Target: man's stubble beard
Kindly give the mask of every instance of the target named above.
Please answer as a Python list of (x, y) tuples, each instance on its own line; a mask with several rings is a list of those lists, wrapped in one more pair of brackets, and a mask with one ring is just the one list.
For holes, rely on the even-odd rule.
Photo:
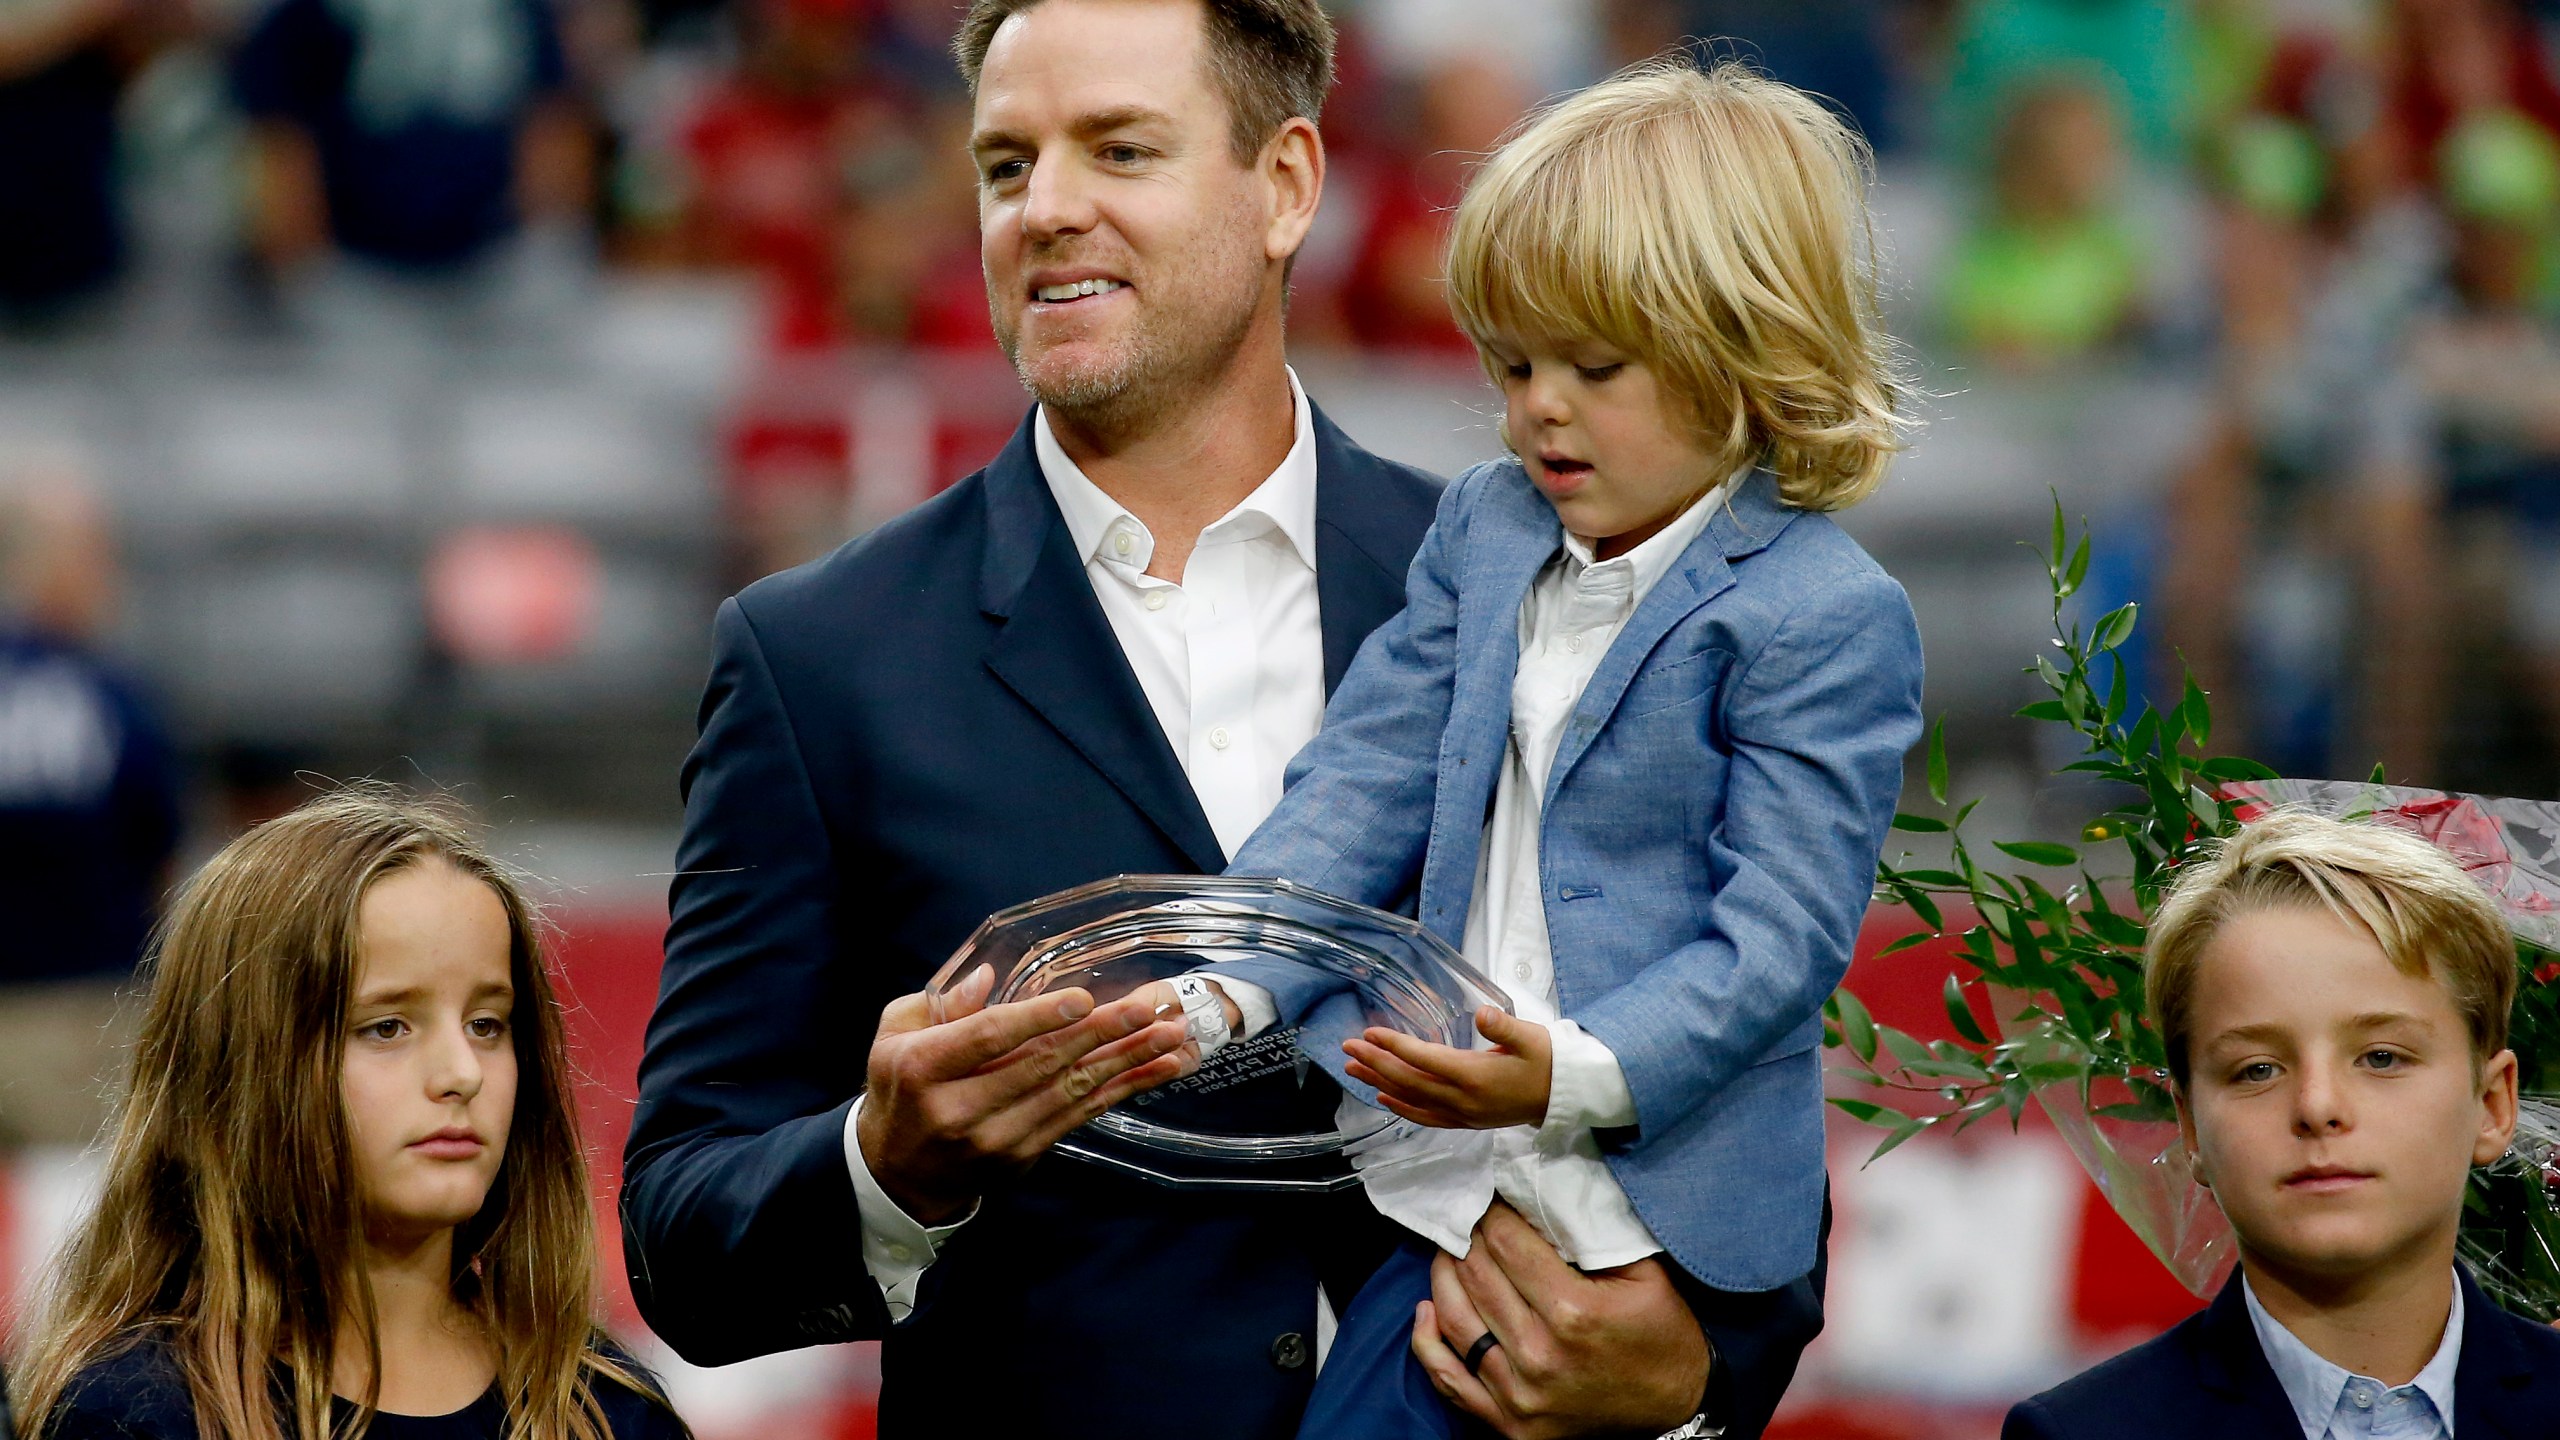
[(1021, 351), (1019, 325), (997, 324), (999, 344), (1025, 386), (1044, 407), (1082, 432), (1099, 437), (1133, 437), (1149, 433), (1170, 416), (1190, 407), (1228, 371), (1255, 321), (1260, 300), (1263, 262), (1257, 248), (1240, 243), (1201, 265), (1214, 265), (1217, 274), (1207, 283), (1166, 297), (1171, 303), (1142, 303), (1137, 323), (1115, 352), (1060, 373), (1042, 374)]

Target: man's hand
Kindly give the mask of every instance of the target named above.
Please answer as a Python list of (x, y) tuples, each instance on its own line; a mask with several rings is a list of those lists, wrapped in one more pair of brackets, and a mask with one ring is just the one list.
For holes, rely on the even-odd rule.
[(1395, 1114), (1429, 1127), (1486, 1129), (1543, 1123), (1552, 1085), (1552, 1041), (1546, 1027), (1486, 1005), (1475, 1015), (1478, 1030), (1500, 1048), (1486, 1051), (1449, 1047), (1376, 1026), (1343, 1043), (1347, 1075), (1378, 1090), (1381, 1102)]
[[(1443, 1397), (1513, 1440), (1544, 1440), (1601, 1433), (1659, 1434), (1688, 1422), (1705, 1392), (1709, 1353), (1703, 1331), (1660, 1262), (1650, 1257), (1613, 1270), (1584, 1274), (1567, 1265), (1544, 1239), (1506, 1204), (1496, 1201), (1476, 1230), (1469, 1256), (1461, 1262), (1440, 1254), (1432, 1265), (1433, 1299), (1417, 1305), (1411, 1348)], [(1472, 1375), (1462, 1363), (1462, 1355), (1488, 1331), (1497, 1338)]]
[(994, 971), (980, 968), (945, 996), (945, 1020), (934, 1023), (924, 994), (905, 995), (885, 1008), (869, 1057), (867, 1087), (856, 1136), (865, 1163), (886, 1193), (921, 1224), (943, 1224), (961, 1215), (993, 1184), (1025, 1168), (1061, 1137), (1128, 1097), (1193, 1071), (1199, 1062), (1195, 1047), (1186, 1044), (1179, 1006), (1168, 1015), (1139, 995), (1098, 1007), (1081, 987), (986, 1008)]

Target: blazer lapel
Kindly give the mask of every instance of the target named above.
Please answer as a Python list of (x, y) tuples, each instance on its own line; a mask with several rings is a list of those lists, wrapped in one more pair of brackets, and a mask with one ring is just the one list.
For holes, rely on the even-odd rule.
[(1099, 604), (1037, 463), (1028, 418), (984, 474), (988, 531), (980, 578), (980, 609), (998, 624), (985, 660), (990, 671), (1034, 710), (1206, 874), (1222, 871), (1227, 859)]
[(1592, 743), (1646, 659), (1669, 632), (1697, 608), (1734, 583), (1729, 563), (1766, 547), (1797, 514), (1778, 503), (1774, 476), (1757, 469), (1736, 487), (1707, 526), (1641, 602), (1594, 672), (1562, 736), (1541, 804), (1551, 807), (1562, 781)]
[(1403, 608), (1405, 573), (1410, 561), (1410, 548), (1380, 531), (1373, 509), (1358, 502), (1380, 463), (1360, 448), (1309, 401), (1317, 466), (1316, 522), (1317, 586), (1321, 627), (1325, 693), (1330, 697), (1367, 635)]
[(2259, 1342), (2249, 1316), (2240, 1275), (2236, 1268), (2204, 1315), (2190, 1352), (2203, 1387), (2225, 1404), (2231, 1425), (2208, 1433), (2238, 1436), (2290, 1436), (2300, 1432), (2300, 1423)]
[[(2546, 1409), (2529, 1406), (2526, 1391), (2536, 1376), (2531, 1357), (2517, 1341), (2510, 1327), (2517, 1323), (2483, 1293), (2466, 1267), (2456, 1264), (2456, 1278), (2463, 1291), (2465, 1322), (2454, 1385), (2455, 1434), (2465, 1440), (2484, 1435), (2521, 1437), (2549, 1434), (2556, 1418)], [(2536, 1408), (2536, 1413), (2525, 1415), (2526, 1408)]]

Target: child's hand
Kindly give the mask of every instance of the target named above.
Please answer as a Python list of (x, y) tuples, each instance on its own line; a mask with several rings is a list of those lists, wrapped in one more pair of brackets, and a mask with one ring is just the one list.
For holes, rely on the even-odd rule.
[(1488, 1051), (1462, 1049), (1430, 1042), (1377, 1026), (1344, 1043), (1350, 1077), (1376, 1088), (1385, 1107), (1401, 1117), (1432, 1127), (1485, 1129), (1542, 1123), (1550, 1100), (1552, 1043), (1545, 1027), (1488, 1006), (1476, 1013), (1477, 1030), (1501, 1048)]

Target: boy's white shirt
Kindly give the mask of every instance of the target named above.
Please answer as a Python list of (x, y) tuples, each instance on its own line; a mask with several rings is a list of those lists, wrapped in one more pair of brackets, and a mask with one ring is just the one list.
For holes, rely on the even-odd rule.
[[(1430, 1129), (1400, 1121), (1354, 1154), (1369, 1196), (1380, 1211), (1454, 1255), (1466, 1255), (1472, 1230), (1496, 1195), (1508, 1201), (1580, 1269), (1593, 1270), (1626, 1264), (1663, 1248), (1637, 1215), (1599, 1153), (1595, 1129), (1634, 1124), (1637, 1110), (1619, 1062), (1604, 1043), (1561, 1015), (1539, 866), (1542, 800), (1564, 728), (1598, 666), (1636, 609), (1708, 524), (1738, 477), (1729, 477), (1653, 536), (1614, 560), (1596, 561), (1590, 544), (1571, 533), (1525, 595), (1519, 618), (1519, 659), (1513, 684), (1511, 736), (1484, 837), (1462, 953), (1511, 995), (1517, 1015), (1547, 1025), (1554, 1042), (1553, 1081), (1543, 1124), (1486, 1131)], [(1358, 1102), (1345, 1097), (1346, 1120)]]
[[(2457, 1277), (2443, 1336), (2429, 1363), (2406, 1386), (2390, 1387), (2373, 1378), (2356, 1375), (2319, 1355), (2264, 1309), (2243, 1274), (2241, 1279), (2247, 1311), (2262, 1349), (2308, 1440), (2353, 1440), (2367, 1436), (2390, 1436), (2408, 1440), (2453, 1439), (2455, 1391), (2466, 1303)], [(2432, 1416), (2411, 1412), (2421, 1403), (2432, 1406)]]

